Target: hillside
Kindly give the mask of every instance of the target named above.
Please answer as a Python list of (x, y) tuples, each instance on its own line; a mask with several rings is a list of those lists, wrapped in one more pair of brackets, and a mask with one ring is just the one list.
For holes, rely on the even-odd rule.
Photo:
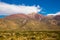
[(44, 16), (40, 14), (31, 14), (27, 15), (23, 14), (12, 14), (14, 15), (10, 15), (4, 18), (0, 19), (0, 30), (14, 30), (27, 31), (46, 31), (44, 30), (49, 31), (59, 31), (60, 29), (60, 15), (54, 16)]

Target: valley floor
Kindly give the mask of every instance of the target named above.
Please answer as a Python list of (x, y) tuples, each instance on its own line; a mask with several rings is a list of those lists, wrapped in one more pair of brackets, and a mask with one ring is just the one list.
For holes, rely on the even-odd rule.
[(20, 32), (22, 31), (16, 31), (18, 32), (14, 31), (0, 31), (0, 40), (60, 40), (60, 31), (24, 31)]

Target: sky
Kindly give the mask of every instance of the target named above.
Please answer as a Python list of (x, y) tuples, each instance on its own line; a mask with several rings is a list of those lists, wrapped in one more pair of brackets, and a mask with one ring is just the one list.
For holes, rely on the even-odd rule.
[[(31, 13), (31, 12), (39, 13), (44, 15), (56, 15), (56, 14), (60, 14), (60, 0), (0, 0), (0, 6), (1, 6), (0, 8), (0, 15), (2, 12), (6, 12), (6, 13), (3, 13), (3, 14), (6, 14), (7, 13), (8, 14), (8, 12), (11, 12), (11, 13), (9, 13), (10, 15), (11, 13), (24, 13), (27, 14), (27, 13)], [(6, 12), (7, 8), (6, 7), (10, 8), (10, 11)], [(21, 11), (21, 8), (24, 9)], [(15, 9), (15, 12), (14, 11), (13, 9)], [(21, 12), (19, 12), (19, 9)], [(5, 7), (5, 5), (7, 6)], [(5, 9), (3, 10), (3, 8)], [(12, 10), (13, 12), (11, 12)], [(4, 6), (4, 7), (1, 7)], [(10, 6), (10, 7), (7, 7)], [(12, 6), (12, 5), (14, 5)], [(16, 8), (16, 7), (18, 7)], [(24, 11), (22, 12), (22, 11)], [(5, 11), (4, 10), (5, 10)], [(18, 11), (17, 10), (18, 10)], [(30, 12), (29, 12), (30, 11)]]

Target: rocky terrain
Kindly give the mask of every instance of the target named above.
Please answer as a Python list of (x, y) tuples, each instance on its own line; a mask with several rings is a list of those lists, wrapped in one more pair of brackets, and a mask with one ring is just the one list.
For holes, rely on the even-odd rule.
[(53, 16), (53, 15), (48, 16), (44, 16), (40, 14), (34, 13), (26, 15), (24, 14), (15, 14), (7, 16), (4, 18), (0, 18), (0, 30), (14, 30), (27, 31), (60, 31), (60, 15)]

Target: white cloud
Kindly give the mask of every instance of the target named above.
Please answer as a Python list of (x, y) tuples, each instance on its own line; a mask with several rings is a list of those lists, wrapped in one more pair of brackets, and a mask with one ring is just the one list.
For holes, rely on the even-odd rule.
[(0, 2), (0, 15), (5, 14), (9, 14), (7, 15), (11, 14), (22, 13), (27, 14), (32, 13), (34, 13), (32, 12), (37, 13), (41, 11), (39, 4), (38, 6), (31, 6), (19, 5), (9, 4), (2, 2)]
[(60, 15), (60, 12), (58, 12), (54, 14), (47, 14), (47, 16), (51, 15), (56, 16), (56, 15)]

